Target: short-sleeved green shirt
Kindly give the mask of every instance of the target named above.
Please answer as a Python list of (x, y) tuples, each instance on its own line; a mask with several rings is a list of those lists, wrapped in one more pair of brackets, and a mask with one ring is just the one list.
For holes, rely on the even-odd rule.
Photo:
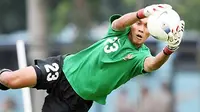
[(65, 75), (72, 87), (79, 96), (86, 100), (93, 100), (101, 104), (105, 104), (107, 95), (117, 88), (121, 85), (125, 83), (135, 76), (139, 75), (143, 73), (144, 65), (144, 61), (146, 57), (151, 56), (149, 48), (144, 45), (143, 44), (140, 48), (136, 48), (131, 42), (128, 37), (128, 33), (130, 32), (130, 27), (128, 27), (123, 31), (114, 31), (111, 27), (112, 21), (120, 17), (120, 15), (113, 15), (110, 19), (110, 23), (108, 32), (106, 36), (102, 39), (89, 47), (75, 54), (67, 56), (64, 60), (63, 71)]

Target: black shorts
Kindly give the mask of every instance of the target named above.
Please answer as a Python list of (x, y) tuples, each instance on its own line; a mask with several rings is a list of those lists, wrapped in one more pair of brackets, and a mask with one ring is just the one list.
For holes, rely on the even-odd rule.
[(45, 60), (35, 60), (35, 65), (34, 67), (36, 71), (37, 75), (37, 83), (35, 87), (34, 88), (38, 89), (42, 89), (47, 90), (48, 95), (46, 96), (44, 104), (42, 110), (42, 112), (88, 112), (88, 111), (92, 105), (93, 101), (84, 100), (78, 95), (76, 93), (71, 86), (65, 76), (62, 70), (63, 60), (63, 56), (59, 56), (55, 57), (52, 57), (48, 58)]

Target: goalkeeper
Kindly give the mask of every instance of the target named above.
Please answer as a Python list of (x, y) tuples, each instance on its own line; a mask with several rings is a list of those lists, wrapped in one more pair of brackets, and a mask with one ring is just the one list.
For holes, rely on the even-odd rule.
[(176, 50), (177, 50), (181, 41), (184, 28), (184, 22), (180, 20), (180, 24), (174, 29), (173, 35), (170, 35), (171, 38), (166, 47), (159, 53), (155, 57), (151, 55), (149, 48), (144, 43), (150, 35), (147, 28), (147, 23), (148, 17), (156, 11), (161, 11), (171, 7), (170, 5), (164, 4), (157, 4), (155, 5), (148, 6), (135, 12), (128, 13), (124, 15), (111, 15), (109, 22), (110, 22), (107, 35), (103, 38), (89, 47), (77, 53), (69, 55), (65, 55), (54, 57), (50, 57), (45, 60), (36, 60), (34, 65), (14, 71), (7, 69), (2, 69), (0, 73), (0, 90), (16, 89), (26, 87), (31, 87), (39, 90), (42, 89), (47, 90), (48, 95), (46, 96), (42, 111), (43, 112), (87, 112), (90, 108), (93, 102), (94, 101), (105, 105), (107, 95), (111, 93), (112, 91), (128, 81), (132, 78), (138, 75), (154, 71), (161, 67), (168, 59), (171, 54)]

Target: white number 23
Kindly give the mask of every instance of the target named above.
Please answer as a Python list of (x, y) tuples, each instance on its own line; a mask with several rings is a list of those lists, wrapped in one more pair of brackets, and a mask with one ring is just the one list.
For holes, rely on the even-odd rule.
[(47, 81), (57, 80), (57, 79), (59, 76), (58, 69), (59, 71), (59, 65), (56, 63), (52, 63), (52, 65), (47, 64), (43, 66), (45, 67), (45, 69), (48, 74), (47, 77)]
[[(118, 38), (116, 37), (112, 39), (110, 39), (110, 38), (105, 41), (106, 46), (105, 44), (104, 51), (105, 53), (109, 53), (117, 51), (119, 47), (116, 41)], [(108, 44), (108, 43), (111, 44), (110, 46), (106, 44)]]

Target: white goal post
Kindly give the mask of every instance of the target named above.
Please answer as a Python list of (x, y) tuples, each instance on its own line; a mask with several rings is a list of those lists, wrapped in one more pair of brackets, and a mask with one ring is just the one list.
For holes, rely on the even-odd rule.
[[(25, 44), (23, 40), (18, 40), (16, 43), (16, 49), (17, 53), (18, 65), (19, 69), (22, 68), (26, 67), (27, 66), (26, 53), (25, 48)], [(22, 96), (23, 100), (24, 112), (32, 112), (32, 106), (31, 102), (30, 89), (28, 88), (22, 88)]]

